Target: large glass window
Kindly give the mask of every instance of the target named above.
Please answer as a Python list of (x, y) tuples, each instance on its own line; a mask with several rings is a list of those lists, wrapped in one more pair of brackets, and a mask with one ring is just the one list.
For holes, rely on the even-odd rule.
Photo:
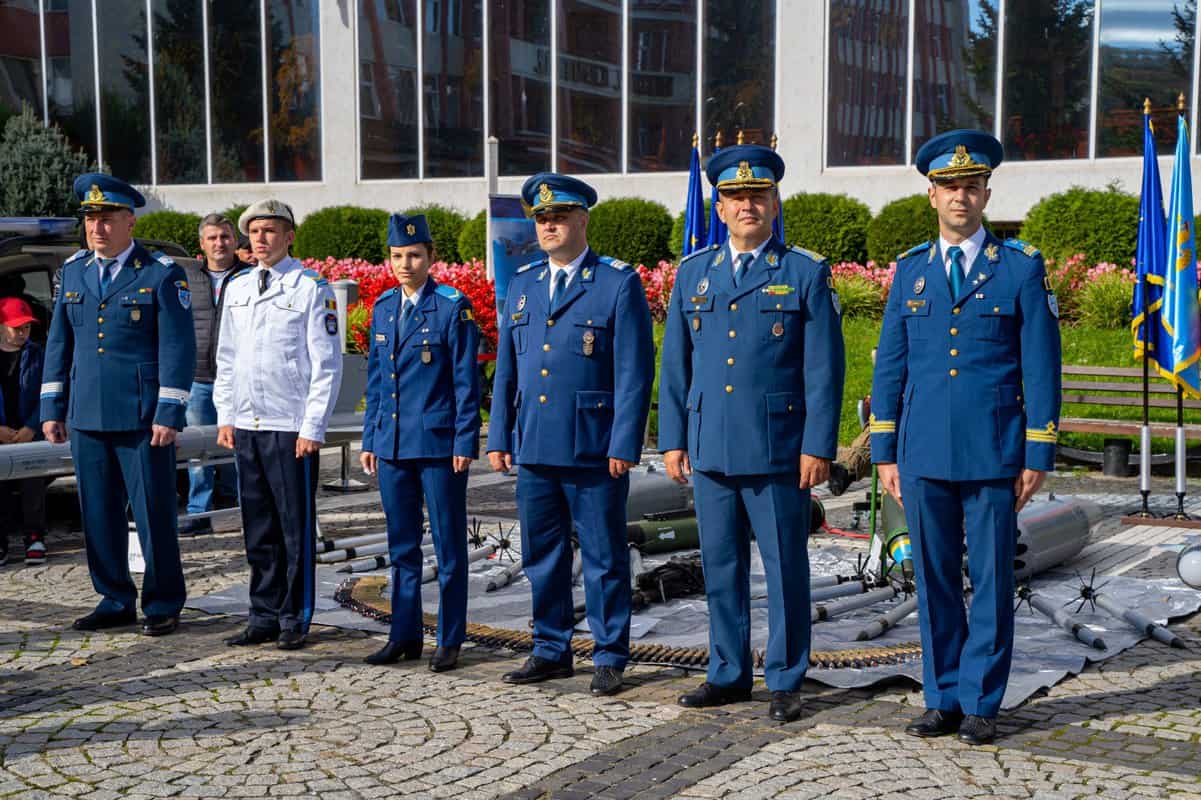
[(45, 43), (48, 66), (47, 90), (50, 121), (58, 124), (72, 145), (83, 149), (93, 161), (97, 158), (97, 142), (91, 4), (83, 0), (76, 0), (60, 10), (47, 10), (45, 14)]
[(38, 4), (37, 0), (16, 0), (12, 2), (0, 3), (0, 125), (10, 116), (20, 112), (23, 105), (30, 105), (39, 119), (43, 115), (42, 94), (41, 41)]
[(367, 179), (414, 178), (418, 176), (418, 134), (416, 81), (417, 63), (416, 38), (416, 9), (413, 0), (359, 0), (360, 145), (362, 160), (362, 178)]
[(908, 0), (830, 0), (830, 64), (828, 82), (828, 165), (835, 166), (901, 164), (905, 160)]
[(213, 161), (213, 182), (247, 182), (264, 180), (262, 64), (262, 35), (260, 7), (258, 3), (241, 0), (205, 0), (209, 6), (210, 90)]
[(1093, 0), (1006, 0), (1003, 118), (1003, 138), (1007, 159), (1028, 159), (1088, 158), (1089, 153), (1089, 127), (1091, 100), (1091, 64), (1094, 6)]
[(319, 58), (319, 0), (269, 0), (268, 5), (268, 63), (270, 179), (275, 181), (321, 180), (321, 140)]
[(155, 137), (158, 184), (207, 182), (204, 91), (204, 37), (202, 0), (153, 0), (153, 38), (156, 126)]
[(106, 3), (103, 14), (98, 14), (99, 70), (101, 99), (102, 153), (105, 163), (115, 175), (129, 182), (145, 184), (152, 181), (150, 153), (151, 144), (150, 127), (146, 5), (136, 0)]
[(489, 0), (490, 70), (490, 101), (489, 122), (491, 134), (499, 139), (499, 173), (506, 175), (526, 175), (550, 168), (550, 132), (551, 110), (550, 80), (551, 64), (549, 0)]
[(558, 167), (560, 171), (578, 173), (621, 172), (622, 38), (622, 9), (620, 0), (558, 0), (559, 57), (558, 82)]
[(1137, 3), (1104, 3), (1101, 10), (1100, 31), (1097, 156), (1122, 156), (1141, 155), (1143, 147), (1143, 98), (1151, 98), (1158, 151), (1162, 154), (1173, 152), (1176, 142), (1176, 99), (1178, 94), (1191, 95), (1196, 4), (1177, 0), (1142, 0)]
[(972, 128), (993, 132), (995, 115), (997, 48), (997, 8), (987, 0), (917, 0), (915, 7), (915, 29), (923, 33), (915, 37), (913, 103), (913, 153), (933, 135), (953, 129)]
[(767, 143), (774, 131), (774, 89), (776, 37), (775, 0), (705, 0), (704, 83), (703, 119), (709, 143), (716, 131), (723, 131), (725, 144), (734, 141), (734, 131), (743, 130), (747, 143)]
[(629, 81), (629, 168), (631, 172), (688, 169), (691, 138), (696, 126), (696, 27), (697, 5), (695, 0), (630, 0)]
[(423, 44), (424, 78), (424, 112), (425, 176), (430, 177), (475, 176), (483, 175), (483, 103), (482, 0), (424, 0), (423, 24), (425, 29)]

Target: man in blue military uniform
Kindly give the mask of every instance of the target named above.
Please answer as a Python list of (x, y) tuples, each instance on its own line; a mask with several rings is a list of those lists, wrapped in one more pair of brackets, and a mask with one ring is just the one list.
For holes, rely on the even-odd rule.
[(81, 202), (87, 239), (96, 250), (81, 250), (63, 265), (62, 283), (49, 330), (41, 396), (43, 431), (48, 441), (61, 444), (69, 436), (78, 485), (89, 568), (94, 587), (103, 598), (94, 611), (73, 623), (77, 630), (98, 630), (135, 622), (137, 591), (128, 569), (127, 503), (131, 507), (146, 564), (142, 591), (143, 634), (155, 636), (174, 632), (186, 593), (178, 546), (175, 501), (175, 437), (183, 429), (195, 358), (190, 292), (183, 269), (163, 255), (153, 255), (133, 240), (134, 209), (145, 204), (143, 196), (122, 180), (91, 172), (76, 179), (73, 189)]
[(638, 274), (624, 262), (596, 254), (587, 245), (588, 209), (596, 202), (596, 190), (576, 178), (544, 172), (526, 180), (521, 197), (535, 218), (539, 245), (550, 257), (522, 268), (511, 280), (507, 313), (501, 321), (488, 446), (489, 463), (499, 472), (519, 464), (517, 488), (524, 565), (533, 593), (534, 651), (523, 667), (504, 676), (506, 683), (524, 684), (573, 675), (570, 640), (574, 623), (571, 578), (573, 522), (577, 531), (582, 559), (588, 622), (595, 645), (592, 693), (604, 696), (619, 691), (628, 657), (631, 594), (625, 512), (629, 483), (628, 470), (639, 462), (654, 375), (654, 353), (650, 314)]
[(746, 145), (723, 149), (709, 160), (706, 174), (719, 193), (718, 214), (729, 229), (729, 242), (700, 251), (681, 263), (668, 310), (660, 376), (659, 441), (669, 476), (682, 483), (693, 476), (710, 621), (710, 654), (707, 681), (678, 700), (686, 707), (706, 707), (750, 699), (753, 678), (750, 647), (749, 588), (750, 534), (753, 529), (767, 574), (769, 629), (764, 675), (772, 696), (768, 715), (780, 722), (794, 721), (801, 711), (800, 691), (809, 662), (810, 626), (807, 546), (810, 490), (827, 479), (836, 448), (845, 363), (838, 300), (825, 259), (813, 253), (785, 246), (772, 237), (772, 223), (779, 210), (777, 185), (784, 172), (783, 160), (769, 147)]
[[(913, 736), (937, 736), (958, 732), (960, 740), (977, 745), (995, 738), (995, 719), (1004, 695), (1012, 656), (1016, 513), (1037, 490), (1054, 464), (1060, 403), (1060, 345), (1057, 304), (1037, 249), (1017, 240), (1000, 241), (983, 227), (983, 214), (991, 193), (987, 179), (1002, 160), (1002, 145), (988, 133), (960, 129), (934, 137), (919, 150), (915, 166), (930, 179), (928, 193), (939, 220), (939, 241), (920, 244), (899, 257), (885, 312), (873, 383), (872, 452), (883, 488), (904, 506), (913, 544), (919, 599), (926, 713), (906, 729)], [(969, 574), (973, 589), (969, 615), (964, 612), (962, 573), (965, 533)]]
[(436, 672), (454, 669), (465, 634), (468, 590), (466, 489), (469, 465), (478, 456), (480, 419), (477, 355), (479, 333), (468, 298), (452, 286), (440, 285), (428, 276), (436, 254), (425, 217), (392, 215), (389, 222), (389, 264), (400, 286), (380, 295), (373, 307), (361, 463), (367, 474), (379, 474), (381, 498), (386, 513), (392, 576), (391, 628), (387, 645), (365, 659), (371, 665), (418, 659), (423, 649), (421, 579), (424, 494), (437, 561), (440, 594), (437, 646), (428, 666)]

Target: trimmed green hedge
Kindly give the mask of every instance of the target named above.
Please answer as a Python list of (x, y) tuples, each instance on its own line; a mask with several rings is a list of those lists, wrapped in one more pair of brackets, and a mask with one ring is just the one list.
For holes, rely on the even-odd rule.
[[(406, 216), (421, 214), (425, 216), (436, 251), (436, 260), (452, 263), (456, 263), (461, 261), (458, 243), (460, 233), (467, 220), (463, 215), (453, 209), (434, 204), (416, 207), (400, 212)], [(385, 226), (384, 240), (386, 245), (386, 231), (387, 221), (385, 217)]]
[(487, 254), (488, 244), (486, 240), (487, 222), (487, 211), (482, 211), (474, 217), (466, 221), (461, 230), (458, 239), (459, 256), (465, 261), (470, 260), (485, 260)]
[(896, 259), (898, 255), (923, 242), (938, 238), (938, 223), (937, 214), (930, 204), (928, 195), (923, 193), (902, 198), (885, 205), (867, 226), (866, 246), (868, 258), (883, 268)]
[(169, 242), (180, 245), (192, 256), (201, 253), (198, 232), (201, 215), (167, 210), (160, 210), (145, 214), (137, 218), (134, 233), (136, 239), (152, 239)]
[(670, 260), (673, 254), (668, 242), (672, 229), (672, 219), (666, 208), (658, 203), (638, 198), (615, 198), (599, 203), (591, 209), (587, 233), (590, 246), (599, 254), (615, 257), (634, 265), (639, 264), (654, 266), (661, 260)]
[(831, 263), (848, 262), (864, 263), (867, 257), (867, 232), (872, 214), (866, 205), (845, 195), (801, 192), (783, 201), (784, 233), (786, 242), (813, 250), (827, 257)]
[(1077, 187), (1045, 197), (1031, 208), (1021, 229), (1020, 237), (1038, 247), (1046, 257), (1060, 261), (1078, 253), (1086, 253), (1092, 263), (1106, 261), (1127, 267), (1136, 253), (1139, 215), (1138, 197), (1122, 191), (1114, 184), (1107, 189), (1102, 191)]
[(317, 210), (307, 216), (297, 229), (293, 252), (297, 258), (357, 258), (379, 263), (387, 255), (387, 227), (389, 215), (387, 211), (349, 206), (336, 206)]

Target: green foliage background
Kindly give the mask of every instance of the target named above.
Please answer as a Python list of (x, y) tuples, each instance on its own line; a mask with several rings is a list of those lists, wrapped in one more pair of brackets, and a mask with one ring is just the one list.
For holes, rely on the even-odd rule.
[(590, 210), (587, 234), (590, 247), (599, 254), (620, 259), (634, 265), (639, 264), (654, 266), (661, 260), (672, 259), (672, 252), (668, 242), (672, 231), (672, 219), (666, 208), (658, 203), (638, 198), (615, 198), (599, 203)]
[[(461, 262), (458, 243), (460, 233), (466, 221), (465, 217), (456, 210), (435, 204), (416, 207), (401, 212), (406, 216), (424, 214), (436, 249), (436, 259), (450, 263)], [(384, 241), (386, 246), (386, 235), (387, 215), (385, 215)]]
[(1038, 247), (1046, 257), (1061, 260), (1078, 253), (1086, 253), (1092, 263), (1105, 261), (1128, 267), (1136, 253), (1139, 212), (1138, 198), (1111, 185), (1108, 189), (1100, 191), (1076, 187), (1043, 198), (1031, 208), (1021, 228), (1020, 237)]
[(487, 227), (487, 211), (481, 211), (474, 217), (466, 221), (462, 227), (458, 240), (458, 248), (460, 257), (465, 261), (472, 260), (485, 260), (487, 253), (486, 231)]
[(298, 227), (292, 253), (298, 258), (357, 258), (380, 264), (387, 254), (387, 226), (389, 215), (387, 211), (351, 206), (335, 206), (317, 210), (308, 215)]
[(938, 225), (937, 214), (931, 206), (928, 196), (923, 193), (902, 198), (885, 205), (867, 226), (866, 248), (868, 257), (881, 267), (885, 267), (899, 255), (916, 245), (938, 237)]
[(20, 113), (7, 118), (0, 135), (0, 216), (46, 216), (69, 217), (77, 211), (78, 203), (71, 189), (75, 178), (92, 168), (84, 151), (73, 149), (56, 125), (46, 127), (27, 104)]
[(845, 195), (822, 193), (797, 193), (783, 202), (784, 229), (785, 241), (815, 251), (825, 256), (831, 263), (850, 262), (864, 263), (867, 258), (867, 235), (872, 213), (866, 205)]
[(136, 239), (152, 239), (174, 243), (183, 247), (192, 257), (200, 253), (198, 227), (201, 219), (201, 215), (169, 210), (158, 210), (138, 217), (134, 233)]

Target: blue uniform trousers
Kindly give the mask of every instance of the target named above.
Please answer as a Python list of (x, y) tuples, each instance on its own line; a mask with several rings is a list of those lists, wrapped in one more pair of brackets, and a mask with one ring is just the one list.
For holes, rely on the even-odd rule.
[(573, 551), (570, 540), (574, 521), (578, 534), (582, 560), (587, 618), (594, 644), (594, 664), (624, 669), (628, 660), (631, 593), (625, 511), (629, 487), (628, 474), (614, 481), (606, 467), (560, 467), (521, 465), (518, 472), (517, 491), (524, 571), (532, 587), (534, 656), (563, 664), (571, 660), (570, 642), (574, 626), (571, 578)]
[(138, 593), (128, 568), (128, 532), (126, 505), (132, 510), (145, 563), (142, 591), (142, 609), (147, 616), (178, 616), (187, 597), (178, 544), (175, 502), (175, 446), (150, 446), (151, 431), (93, 432), (71, 429), (70, 442), (77, 478), (88, 562), (94, 588), (103, 598), (96, 610), (105, 613), (134, 610)]
[(693, 472), (694, 492), (700, 532), (702, 560), (710, 619), (710, 653), (707, 682), (722, 687), (751, 688), (753, 677), (750, 644), (750, 537), (753, 529), (767, 576), (769, 633), (765, 659), (765, 680), (771, 691), (795, 691), (801, 688), (809, 662), (811, 623), (807, 544), (809, 521), (809, 491), (798, 488), (799, 476), (794, 473), (735, 476), (699, 471)]
[(437, 640), (439, 647), (459, 646), (464, 641), (467, 609), (467, 517), (466, 506), (467, 472), (454, 473), (451, 458), (427, 459), (378, 460), (379, 485), (387, 522), (388, 546), (392, 569), (391, 627), (389, 641), (409, 642), (422, 639), (422, 612), (421, 575), (423, 567), (421, 544), (423, 529), (422, 496), (429, 511), (430, 527), (436, 555), (440, 589)]
[[(901, 489), (913, 547), (918, 590), (925, 703), (930, 708), (995, 718), (1004, 696), (1012, 657), (1014, 629), (1014, 563), (1017, 532), (1013, 478), (975, 481), (949, 481), (921, 478), (907, 478), (901, 473)], [(965, 614), (962, 578), (965, 533), (972, 592), (970, 610)]]
[(318, 456), (314, 454), (301, 459), (295, 458), (297, 432), (236, 430), (235, 446), (244, 536), (248, 562), (251, 568), (249, 625), (258, 628), (272, 628), (307, 633), (313, 615), (315, 600), (315, 501), (318, 479)]

